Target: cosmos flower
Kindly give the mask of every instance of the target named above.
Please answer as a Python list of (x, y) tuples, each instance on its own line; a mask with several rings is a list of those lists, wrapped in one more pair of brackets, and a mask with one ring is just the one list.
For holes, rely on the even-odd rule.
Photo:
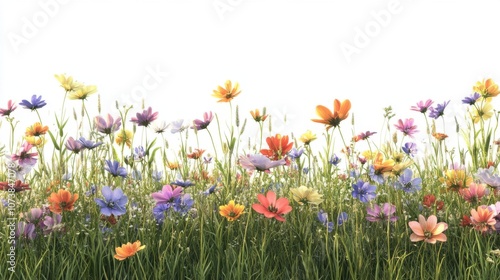
[(193, 126), (191, 126), (192, 129), (201, 130), (206, 129), (213, 119), (213, 115), (211, 111), (209, 112), (205, 112), (203, 115), (203, 120), (197, 119), (196, 118), (193, 122)]
[(74, 89), (73, 91), (68, 92), (68, 98), (72, 100), (86, 100), (88, 96), (89, 96), (97, 92), (97, 87), (94, 85), (86, 85)]
[(228, 204), (226, 205), (219, 206), (219, 214), (224, 217), (229, 221), (234, 221), (238, 219), (244, 212), (244, 206), (239, 204), (235, 204), (234, 200), (230, 200)]
[(462, 101), (463, 104), (474, 105), (476, 102), (481, 96), (482, 95), (476, 92), (474, 94), (469, 97), (465, 97)]
[(0, 115), (5, 117), (10, 115), (17, 107), (12, 100), (9, 100), (6, 109), (1, 109), (0, 107)]
[(353, 197), (359, 199), (361, 202), (366, 203), (375, 198), (376, 196), (376, 186), (370, 184), (361, 180), (358, 181), (358, 182), (352, 185), (353, 189), (351, 193)]
[(333, 127), (337, 127), (341, 121), (346, 119), (348, 117), (351, 106), (350, 100), (346, 99), (342, 103), (336, 99), (334, 101), (334, 109), (333, 113), (326, 107), (322, 105), (318, 105), (316, 108), (316, 114), (322, 119), (312, 119), (313, 122), (321, 123), (326, 125), (327, 130)]
[(498, 85), (490, 78), (488, 79), (476, 82), (476, 86), (473, 86), (473, 91), (478, 93), (482, 95), (482, 97), (486, 99), (489, 98), (497, 96), (500, 92)]
[(291, 188), (290, 191), (293, 195), (293, 199), (300, 205), (307, 204), (312, 204), (317, 205), (323, 202), (322, 195), (317, 192), (317, 191), (311, 188), (305, 186), (301, 186), (297, 188)]
[(183, 119), (179, 119), (175, 121), (174, 120), (171, 124), (170, 122), (171, 129), (171, 133), (173, 134), (178, 133), (183, 131), (188, 127), (187, 125), (183, 125), (184, 120)]
[(493, 116), (495, 111), (491, 102), (481, 102), (480, 104), (472, 107), (471, 113), (471, 117), (474, 123), (477, 123), (481, 121), (485, 121), (489, 119)]
[(477, 209), (471, 209), (470, 214), (471, 212), (471, 218), (470, 216), (471, 223), (475, 229), (481, 232), (485, 232), (489, 230), (490, 229), (494, 229), (494, 225), (496, 224), (495, 215), (496, 215), (495, 210), (485, 205), (482, 205), (477, 207)]
[(398, 217), (394, 215), (394, 214), (396, 210), (396, 206), (389, 203), (384, 203), (381, 208), (378, 204), (375, 204), (371, 207), (369, 206), (366, 208), (367, 214), (366, 220), (373, 222), (387, 221), (394, 222), (398, 220)]
[(133, 256), (139, 251), (144, 249), (147, 245), (141, 245), (141, 243), (138, 239), (136, 242), (132, 243), (128, 242), (120, 247), (116, 247), (115, 249), (116, 253), (114, 256), (114, 258), (121, 261)]
[(365, 131), (367, 132), (363, 132), (353, 137), (353, 141), (356, 142), (363, 140), (365, 140), (369, 138), (371, 136), (377, 133), (375, 132)]
[(500, 189), (500, 176), (494, 173), (495, 168), (492, 166), (487, 169), (481, 168), (479, 168), (476, 174), (476, 176), (481, 182), (486, 184), (492, 188), (499, 189)]
[(473, 182), (466, 188), (459, 189), (459, 193), (464, 199), (465, 200), (470, 203), (476, 203), (480, 201), (483, 197), (489, 194), (489, 190), (486, 188), (486, 184), (477, 184)]
[(429, 108), (430, 112), (429, 113), (429, 117), (432, 118), (437, 119), (442, 116), (444, 115), (444, 111), (450, 101), (446, 101), (442, 103), (444, 104), (439, 104), (435, 107), (437, 108), (431, 107)]
[(396, 189), (405, 191), (407, 193), (411, 193), (419, 191), (421, 189), (422, 179), (420, 178), (412, 178), (413, 176), (413, 172), (410, 168), (406, 168), (399, 177), (399, 180), (394, 183)]
[(66, 142), (65, 145), (67, 149), (68, 150), (73, 152), (76, 154), (78, 154), (81, 150), (85, 149), (85, 147), (81, 142), (76, 140), (72, 137), (69, 137)]
[(87, 140), (83, 137), (80, 137), (77, 141), (81, 143), (83, 146), (85, 148), (90, 150), (95, 148), (103, 144), (103, 142), (94, 142), (91, 140)]
[(289, 204), (288, 199), (283, 197), (278, 199), (276, 198), (276, 194), (272, 191), (267, 191), (266, 195), (260, 194), (257, 195), (257, 199), (259, 200), (260, 204), (256, 203), (252, 205), (252, 209), (258, 213), (263, 215), (267, 218), (274, 218), (281, 222), (285, 221), (284, 215), (291, 212), (292, 208)]
[(36, 123), (26, 129), (25, 136), (29, 137), (34, 136), (38, 137), (39, 136), (45, 135), (49, 129), (48, 126), (43, 126), (40, 122), (36, 122)]
[(412, 137), (413, 138), (415, 133), (419, 132), (416, 125), (414, 125), (414, 119), (412, 118), (408, 119), (405, 119), (404, 123), (400, 118), (398, 121), (398, 123), (394, 125), (399, 131), (403, 133), (403, 135)]
[(9, 182), (0, 182), (0, 190), (7, 191), (11, 192), (12, 190), (15, 192), (21, 192), (27, 190), (31, 190), (31, 189), (27, 183), (24, 183), (20, 180), (16, 180), (13, 184)]
[(420, 112), (424, 114), (425, 114), (430, 107), (433, 103), (434, 102), (430, 99), (428, 99), (428, 100), (424, 102), (425, 101), (420, 101), (415, 105), (417, 106), (412, 106), (410, 109), (414, 111)]
[(135, 123), (139, 126), (143, 126), (148, 127), (153, 121), (157, 119), (158, 113), (158, 112), (153, 113), (151, 107), (148, 107), (148, 109), (143, 111), (142, 113), (136, 113), (136, 117), (132, 117), (130, 121)]
[(95, 121), (96, 129), (100, 132), (108, 135), (112, 133), (116, 132), (120, 129), (121, 125), (121, 117), (119, 117), (115, 120), (110, 114), (108, 114), (106, 119), (100, 116), (95, 117)]
[(169, 204), (173, 203), (176, 198), (181, 196), (183, 191), (184, 190), (180, 187), (174, 188), (172, 186), (168, 185), (164, 185), (161, 191), (156, 192), (152, 194), (151, 193), (152, 198), (156, 201), (156, 205), (161, 204)]
[(256, 154), (257, 155), (240, 156), (239, 161), (240, 165), (244, 168), (250, 171), (256, 170), (261, 171), (269, 172), (270, 169), (278, 166), (286, 164), (286, 160), (285, 159), (281, 159), (276, 161), (273, 161), (264, 155)]
[(437, 223), (437, 217), (434, 215), (429, 216), (427, 221), (423, 215), (419, 215), (418, 222), (414, 221), (409, 221), (409, 226), (413, 232), (410, 237), (411, 242), (416, 242), (423, 241), (434, 245), (437, 241), (444, 242), (448, 239), (443, 232), (448, 228), (447, 224), (443, 222)]
[(42, 99), (42, 96), (38, 96), (34, 95), (31, 98), (31, 102), (25, 99), (23, 99), (21, 103), (18, 104), (24, 107), (22, 108), (33, 110), (31, 111), (39, 109), (47, 105), (45, 101), (40, 99)]
[(55, 192), (50, 195), (48, 199), (51, 205), (49, 207), (50, 211), (57, 214), (60, 214), (64, 211), (73, 211), (74, 209), (74, 204), (78, 198), (80, 196), (76, 193), (72, 194), (68, 191), (63, 189), (61, 189), (57, 191), (59, 192)]
[(257, 122), (263, 122), (267, 119), (268, 115), (266, 115), (266, 108), (264, 108), (263, 111), (262, 116), (260, 113), (258, 109), (253, 110), (255, 111), (250, 111), (250, 113), (253, 119)]
[(170, 125), (165, 121), (159, 121), (157, 120), (152, 123), (152, 128), (155, 132), (156, 133), (161, 134), (165, 132)]
[(225, 83), (224, 87), (218, 86), (216, 90), (213, 90), (213, 92), (212, 96), (218, 98), (218, 102), (229, 102), (234, 98), (240, 94), (241, 92), (239, 89), (239, 85), (240, 84), (236, 83), (233, 88), (232, 83), (229, 79)]
[(101, 191), (102, 195), (103, 195), (104, 199), (97, 198), (93, 199), (100, 208), (100, 213), (105, 216), (112, 216), (110, 215), (119, 216), (125, 214), (126, 210), (125, 206), (128, 201), (128, 198), (123, 192), (120, 188), (112, 189), (108, 186), (104, 186)]
[(61, 75), (55, 74), (54, 76), (59, 82), (61, 86), (66, 92), (73, 91), (83, 86), (81, 83), (74, 81), (72, 76), (67, 76), (64, 74), (59, 74)]
[(120, 177), (124, 178), (127, 176), (127, 172), (126, 168), (122, 167), (119, 166), (119, 162), (114, 160), (113, 161), (109, 160), (105, 160), (106, 166), (103, 168), (107, 171), (114, 177), (120, 176)]
[(308, 145), (313, 141), (317, 139), (317, 136), (314, 134), (309, 130), (308, 130), (300, 136), (299, 141), (300, 141), (305, 144), (303, 145)]
[(187, 157), (191, 159), (200, 159), (203, 154), (206, 151), (202, 149), (193, 149), (195, 150), (191, 153), (187, 154)]
[(38, 160), (34, 157), (38, 155), (37, 151), (32, 153), (29, 152), (33, 146), (27, 142), (24, 142), (19, 153), (20, 154), (14, 154), (9, 157), (13, 161), (18, 161), (19, 165), (27, 165), (34, 166)]

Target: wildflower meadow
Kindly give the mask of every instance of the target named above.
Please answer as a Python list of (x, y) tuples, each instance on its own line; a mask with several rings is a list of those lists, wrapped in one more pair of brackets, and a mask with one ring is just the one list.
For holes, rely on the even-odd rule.
[[(142, 104), (141, 108), (116, 104), (116, 110), (102, 111), (98, 86), (80, 82), (65, 74), (55, 74), (54, 83), (60, 84), (61, 101), (56, 104), (47, 103), (42, 95), (20, 96), (18, 100), (0, 100), (1, 127), (0, 157), (1, 279), (500, 279), (500, 175), (498, 170), (500, 137), (497, 133), (499, 114), (493, 104), (500, 92), (498, 85), (489, 77), (471, 84), (470, 95), (461, 97), (463, 117), (455, 117), (456, 127), (445, 127), (444, 117), (450, 100), (417, 99), (404, 116), (396, 116), (390, 106), (353, 118), (351, 100), (333, 96), (314, 108), (305, 108), (318, 116), (310, 120), (310, 130), (275, 134), (267, 107), (248, 108), (238, 102), (238, 96), (246, 93), (237, 81), (216, 82), (206, 92), (214, 97), (213, 110), (192, 113), (193, 121), (164, 119), (160, 104)], [(382, 127), (364, 131), (355, 131), (355, 118), (376, 118), (384, 120)], [(43, 112), (49, 107), (57, 110), (53, 116)]]

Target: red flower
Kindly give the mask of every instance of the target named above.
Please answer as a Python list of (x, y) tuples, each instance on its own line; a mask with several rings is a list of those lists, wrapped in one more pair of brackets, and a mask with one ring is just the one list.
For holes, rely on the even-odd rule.
[(187, 157), (191, 159), (199, 159), (205, 151), (206, 150), (200, 149), (195, 149), (193, 153), (187, 154)]
[(264, 215), (267, 218), (273, 218), (284, 223), (285, 219), (282, 215), (289, 213), (292, 209), (287, 198), (281, 197), (283, 198), (276, 199), (276, 194), (272, 191), (268, 191), (266, 195), (260, 194), (259, 193), (257, 197), (260, 203), (261, 204), (253, 204), (252, 208), (257, 212)]
[(276, 134), (276, 136), (267, 137), (266, 141), (269, 147), (269, 149), (261, 149), (261, 153), (266, 156), (272, 160), (278, 160), (284, 158), (287, 154), (292, 148), (293, 146), (293, 142), (289, 142), (289, 137), (285, 135), (285, 136), (279, 135), (281, 134)]
[(436, 197), (435, 196), (431, 194), (428, 194), (424, 196), (423, 201), (422, 203), (424, 207), (430, 208), (434, 206), (436, 207), (436, 210), (442, 210), (444, 207), (444, 203), (442, 200), (436, 201)]
[(27, 190), (31, 190), (31, 187), (30, 189), (29, 184), (26, 184), (19, 180), (16, 180), (14, 184), (10, 184), (9, 182), (0, 182), (0, 190), (9, 191), (9, 189), (13, 189), (15, 193), (16, 192), (19, 192)]

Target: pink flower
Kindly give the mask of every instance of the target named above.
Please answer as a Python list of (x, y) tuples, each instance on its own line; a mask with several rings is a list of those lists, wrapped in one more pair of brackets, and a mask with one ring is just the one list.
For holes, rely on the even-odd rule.
[(424, 241), (435, 245), (436, 241), (445, 242), (447, 239), (446, 235), (442, 232), (449, 228), (447, 224), (443, 222), (437, 223), (437, 217), (434, 215), (429, 216), (427, 221), (423, 215), (419, 215), (418, 222), (414, 221), (410, 221), (409, 225), (413, 232), (410, 237), (411, 242), (415, 242)]
[(252, 208), (257, 212), (264, 215), (267, 218), (273, 218), (284, 223), (285, 219), (282, 215), (289, 213), (292, 209), (287, 198), (282, 198), (276, 199), (276, 194), (272, 191), (268, 191), (266, 195), (260, 194), (257, 195), (258, 201), (259, 199), (260, 204), (253, 204)]
[(398, 124), (393, 125), (406, 136), (406, 135), (412, 137), (413, 139), (413, 134), (420, 132), (416, 129), (417, 127), (418, 126), (414, 125), (414, 119), (412, 118), (408, 119), (407, 118), (404, 122), (400, 119), (398, 120)]
[(474, 228), (479, 231), (484, 232), (488, 231), (488, 229), (493, 229), (496, 223), (495, 217), (497, 212), (493, 209), (485, 205), (482, 205), (477, 207), (477, 209), (472, 209), (471, 212), (471, 222)]
[(471, 203), (475, 203), (481, 200), (484, 196), (489, 194), (489, 190), (487, 189), (485, 184), (481, 184), (471, 183), (468, 188), (463, 188), (459, 190), (459, 194), (468, 202)]

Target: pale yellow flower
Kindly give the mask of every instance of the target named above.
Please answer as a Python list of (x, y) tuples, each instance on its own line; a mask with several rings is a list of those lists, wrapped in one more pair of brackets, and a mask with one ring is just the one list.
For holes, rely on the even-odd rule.
[(310, 143), (311, 142), (317, 139), (317, 138), (316, 134), (314, 134), (309, 130), (308, 130), (300, 136), (299, 141), (303, 142), (305, 145), (309, 145)]
[(67, 92), (72, 91), (79, 88), (83, 86), (81, 83), (74, 81), (72, 76), (67, 76), (64, 74), (59, 75), (55, 74), (55, 78), (58, 80), (61, 85)]
[(481, 102), (480, 104), (476, 103), (472, 108), (472, 110), (471, 115), (474, 123), (478, 123), (482, 118), (483, 121), (487, 120), (493, 116), (494, 112), (491, 102)]
[(133, 132), (129, 130), (123, 130), (123, 129), (119, 131), (116, 134), (115, 140), (118, 145), (122, 145), (122, 143), (124, 143), (130, 148), (132, 144), (133, 134)]
[(306, 204), (313, 204), (317, 205), (323, 202), (322, 195), (320, 194), (315, 190), (311, 188), (309, 188), (305, 186), (299, 186), (301, 187), (289, 189), (293, 195), (293, 199), (298, 203), (301, 205)]
[(74, 100), (78, 100), (78, 99), (82, 100), (86, 100), (87, 97), (97, 92), (97, 87), (94, 85), (90, 85), (86, 86), (83, 86), (72, 91), (68, 93), (68, 98)]

